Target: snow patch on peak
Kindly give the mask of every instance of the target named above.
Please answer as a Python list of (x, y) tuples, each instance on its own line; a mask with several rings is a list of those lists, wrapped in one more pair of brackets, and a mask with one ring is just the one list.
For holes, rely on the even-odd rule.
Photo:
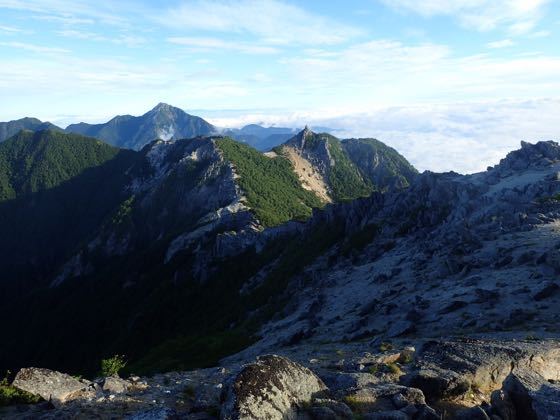
[(163, 139), (161, 140), (167, 141), (171, 140), (174, 136), (175, 135), (175, 131), (174, 127), (170, 126), (169, 127), (160, 129), (157, 132), (157, 134), (158, 138)]

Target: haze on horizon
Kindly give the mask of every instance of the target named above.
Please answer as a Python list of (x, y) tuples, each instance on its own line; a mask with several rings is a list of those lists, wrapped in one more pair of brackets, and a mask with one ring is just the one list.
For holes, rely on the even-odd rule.
[(341, 2), (270, 0), (209, 1), (167, 0), (161, 2), (90, 0), (0, 0), (0, 88), (2, 95), (0, 122), (31, 116), (63, 126), (79, 121), (102, 122), (118, 114), (142, 115), (160, 101), (172, 104), (220, 126), (236, 127), (249, 123), (300, 127), (307, 124), (338, 128), (341, 137), (358, 136), (376, 137), (399, 150), (421, 170), (475, 172), (495, 163), (522, 140), (533, 141), (559, 138), (560, 75), (560, 5), (550, 0), (432, 0), (421, 2), (410, 0), (352, 0)]

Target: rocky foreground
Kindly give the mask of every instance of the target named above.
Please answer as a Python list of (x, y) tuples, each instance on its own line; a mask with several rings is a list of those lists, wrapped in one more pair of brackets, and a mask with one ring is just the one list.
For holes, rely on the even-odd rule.
[(151, 377), (107, 377), (89, 381), (46, 369), (29, 368), (19, 371), (12, 385), (18, 388), (40, 396), (46, 401), (36, 405), (13, 407), (0, 411), (2, 418), (58, 418), (201, 419), (355, 419), (491, 419), (495, 420), (560, 419), (560, 340), (519, 339), (497, 340), (469, 338), (458, 338), (451, 340), (399, 341), (387, 342), (374, 341), (285, 348), (282, 355), (263, 355), (248, 363), (232, 363), (220, 367), (186, 372), (172, 372)]

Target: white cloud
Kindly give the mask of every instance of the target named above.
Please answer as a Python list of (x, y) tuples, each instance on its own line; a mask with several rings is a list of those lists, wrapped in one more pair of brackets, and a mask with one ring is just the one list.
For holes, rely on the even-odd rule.
[(0, 46), (8, 47), (17, 49), (22, 50), (30, 51), (35, 53), (50, 54), (63, 54), (70, 53), (70, 50), (65, 49), (61, 48), (44, 46), (21, 42), (0, 42)]
[(509, 32), (513, 35), (515, 36), (522, 35), (526, 34), (532, 31), (536, 25), (536, 22), (533, 20), (526, 20), (528, 21), (523, 21), (511, 24), (509, 27)]
[(516, 98), (539, 97), (547, 95), (560, 95), (560, 80), (557, 76), (560, 71), (560, 56), (538, 55), (504, 57), (484, 54), (457, 57), (447, 46), (434, 44), (406, 45), (400, 42), (385, 40), (378, 40), (353, 45), (330, 56), (307, 54), (286, 59), (282, 62), (291, 73), (293, 78), (300, 80), (302, 89), (317, 96), (336, 97), (339, 102), (346, 100), (361, 104), (391, 104), (414, 103), (420, 101), (448, 101), (458, 97), (464, 100), (476, 100), (496, 98)]
[(170, 43), (183, 46), (188, 47), (196, 51), (223, 50), (235, 51), (250, 54), (274, 54), (278, 52), (278, 49), (270, 46), (252, 44), (235, 41), (226, 41), (218, 38), (198, 37), (171, 37), (166, 39)]
[(542, 17), (544, 6), (551, 0), (425, 0), (421, 1), (413, 0), (380, 0), (385, 4), (398, 10), (409, 11), (425, 16), (445, 15), (456, 17), (463, 26), (482, 31), (492, 30), (504, 25), (513, 34), (528, 33)]
[(74, 16), (68, 15), (59, 16), (55, 15), (36, 15), (31, 17), (34, 19), (49, 22), (53, 22), (57, 24), (61, 24), (66, 26), (79, 25), (91, 25), (95, 23), (95, 20), (87, 18), (79, 18)]
[(337, 44), (361, 33), (358, 29), (337, 23), (329, 19), (308, 12), (292, 4), (276, 0), (241, 0), (234, 2), (221, 0), (217, 1), (184, 0), (180, 5), (166, 10), (156, 18), (159, 23), (184, 31), (208, 31), (255, 35), (262, 42), (269, 44), (287, 45), (292, 44), (308, 45), (319, 44)]
[(535, 32), (528, 35), (528, 37), (533, 39), (536, 38), (542, 38), (549, 37), (551, 34), (551, 32), (546, 30), (541, 30), (536, 32)]
[(19, 34), (25, 32), (21, 29), (13, 26), (10, 26), (0, 25), (0, 32), (4, 32), (10, 34)]
[[(0, 9), (8, 9), (28, 12), (32, 12), (36, 14), (33, 18), (37, 18), (67, 25), (74, 25), (91, 24), (95, 22), (118, 26), (127, 26), (129, 23), (127, 18), (125, 18), (127, 10), (133, 10), (134, 4), (123, 1), (116, 2), (108, 0), (97, 0), (93, 2), (86, 0), (75, 0), (71, 1), (63, 0), (0, 0)], [(121, 13), (117, 13), (117, 7), (119, 7)]]
[(495, 49), (510, 47), (515, 45), (515, 43), (510, 39), (502, 39), (504, 40), (494, 41), (486, 44), (488, 48)]
[(313, 126), (324, 126), (337, 129), (336, 135), (341, 138), (356, 137), (374, 137), (397, 149), (420, 170), (445, 171), (453, 170), (462, 173), (471, 173), (485, 170), (487, 166), (494, 165), (510, 151), (519, 148), (520, 141), (560, 140), (560, 128), (557, 123), (557, 116), (560, 112), (560, 99), (539, 99), (527, 101), (498, 101), (388, 107), (380, 107), (376, 109), (347, 111), (343, 108), (327, 108), (309, 112), (242, 112), (223, 118), (206, 116), (208, 120), (219, 126), (233, 126), (237, 127), (256, 122), (266, 125), (301, 127), (307, 124)]
[[(11, 105), (2, 110), (2, 120), (9, 120), (32, 114), (40, 119), (45, 116), (38, 114), (48, 112), (49, 116), (67, 113), (70, 109), (74, 114), (89, 115), (94, 118), (100, 117), (99, 113), (107, 117), (117, 114), (142, 113), (160, 101), (181, 105), (188, 104), (201, 104), (206, 107), (216, 103), (232, 106), (247, 94), (246, 82), (233, 80), (212, 68), (194, 71), (190, 71), (181, 66), (170, 66), (162, 61), (141, 64), (132, 59), (124, 57), (117, 59), (82, 58), (77, 56), (61, 54), (52, 60), (32, 56), (14, 57), (0, 66), (0, 91), (5, 102)], [(74, 98), (88, 98), (86, 102)]]
[(65, 29), (63, 30), (56, 31), (56, 34), (65, 37), (76, 39), (104, 42), (108, 42), (119, 45), (124, 45), (130, 47), (137, 47), (143, 45), (148, 41), (143, 37), (125, 34), (120, 34), (109, 37), (98, 33), (71, 29)]

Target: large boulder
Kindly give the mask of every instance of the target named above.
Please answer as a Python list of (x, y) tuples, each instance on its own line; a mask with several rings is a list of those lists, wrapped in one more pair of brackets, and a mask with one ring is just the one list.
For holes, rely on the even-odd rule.
[(447, 398), (454, 398), (463, 395), (470, 389), (471, 383), (470, 377), (461, 373), (456, 372), (453, 370), (440, 368), (439, 366), (434, 365), (430, 366), (422, 366), (406, 378), (407, 385), (421, 389), (429, 402), (433, 402)]
[(434, 410), (426, 404), (426, 400), (422, 391), (418, 389), (395, 384), (379, 384), (361, 388), (346, 390), (344, 398), (345, 402), (350, 405), (353, 410), (366, 418), (386, 418), (390, 419), (395, 418), (407, 418), (411, 417), (427, 420), (437, 419), (439, 418)]
[(428, 341), (422, 347), (414, 369), (404, 378), (407, 385), (421, 389), (429, 402), (447, 398), (455, 398), (463, 395), (471, 389), (471, 385), (475, 385), (481, 392), (488, 393), (500, 388), (502, 383), (513, 369), (528, 369), (533, 370), (547, 379), (556, 380), (560, 379), (560, 348), (555, 340), (530, 341), (483, 340), (467, 338), (448, 341)]
[(284, 357), (273, 355), (259, 356), (256, 362), (244, 366), (239, 373), (232, 378), (224, 389), (221, 419), (255, 419), (259, 418), (274, 419), (296, 419), (299, 408), (308, 405), (314, 398), (323, 396), (328, 390), (324, 383), (310, 370)]
[(527, 369), (516, 369), (507, 377), (503, 384), (502, 390), (507, 393), (515, 409), (517, 419), (536, 420), (543, 420), (556, 419), (560, 418), (560, 386), (550, 383), (543, 377), (534, 371)]
[(56, 407), (60, 407), (65, 403), (89, 391), (91, 383), (83, 380), (79, 380), (69, 375), (47, 369), (37, 368), (22, 368), (16, 376), (12, 385), (17, 388), (35, 395), (39, 395), (44, 399), (51, 402)]
[(115, 376), (110, 376), (105, 378), (103, 385), (103, 391), (113, 394), (118, 394), (127, 392), (132, 386), (132, 383), (119, 377)]

